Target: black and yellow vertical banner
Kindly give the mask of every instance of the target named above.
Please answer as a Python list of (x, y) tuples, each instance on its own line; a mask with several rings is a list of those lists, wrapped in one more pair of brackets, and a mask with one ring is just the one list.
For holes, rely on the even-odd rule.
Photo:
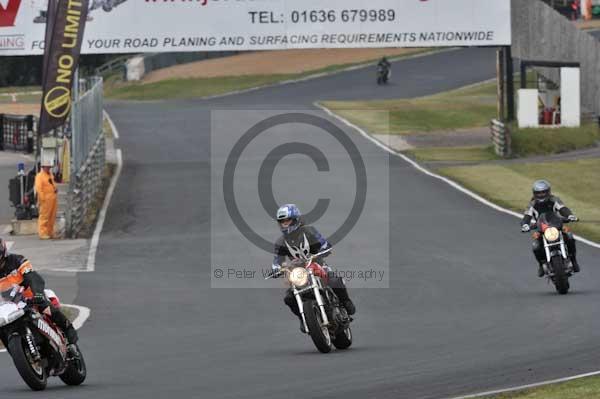
[(88, 8), (88, 0), (50, 0), (48, 4), (47, 23), (44, 59), (43, 84), (43, 92), (39, 126), (39, 134), (43, 135), (51, 130), (64, 124), (71, 110), (72, 104), (72, 87), (75, 71), (78, 66), (81, 47)]

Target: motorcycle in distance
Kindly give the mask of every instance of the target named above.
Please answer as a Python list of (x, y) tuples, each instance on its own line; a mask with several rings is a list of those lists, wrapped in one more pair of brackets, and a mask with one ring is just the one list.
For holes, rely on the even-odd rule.
[(329, 252), (331, 248), (311, 256), (307, 259), (295, 259), (289, 263), (285, 262), (279, 272), (270, 275), (264, 279), (277, 277), (284, 274), (296, 300), (304, 324), (304, 328), (310, 336), (317, 349), (322, 353), (329, 353), (334, 346), (338, 349), (348, 349), (352, 343), (352, 335), (350, 324), (353, 320), (342, 305), (331, 287), (327, 286), (328, 275), (321, 265), (313, 260)]
[(378, 65), (377, 68), (377, 83), (378, 85), (387, 84), (389, 79), (391, 76), (391, 71), (389, 68), (382, 65)]
[(560, 214), (553, 212), (541, 214), (537, 222), (532, 225), (533, 235), (534, 240), (541, 237), (546, 256), (546, 262), (543, 266), (546, 277), (553, 282), (558, 293), (562, 295), (567, 294), (570, 288), (569, 279), (574, 273), (572, 264), (564, 238), (564, 232), (566, 232), (564, 224), (569, 223), (569, 219), (562, 217)]
[[(12, 290), (5, 291), (0, 298), (0, 339), (10, 355), (21, 377), (30, 388), (35, 391), (40, 391), (46, 389), (48, 376), (57, 376), (67, 385), (79, 385), (83, 383), (87, 373), (85, 363), (79, 347), (77, 357), (72, 356), (67, 349), (67, 341), (63, 333), (52, 321), (48, 315), (40, 313), (37, 306), (30, 303), (23, 295), (24, 287), (14, 286)], [(46, 295), (50, 298), (53, 303), (59, 305), (58, 299), (51, 290), (45, 290)]]

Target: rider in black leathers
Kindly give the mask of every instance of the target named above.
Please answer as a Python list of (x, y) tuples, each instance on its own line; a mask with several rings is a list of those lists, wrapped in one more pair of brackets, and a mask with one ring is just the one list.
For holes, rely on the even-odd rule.
[[(572, 221), (578, 220), (571, 210), (565, 206), (563, 202), (556, 196), (552, 195), (550, 184), (544, 180), (537, 180), (532, 187), (533, 197), (526, 210), (521, 221), (521, 228), (523, 232), (529, 231), (531, 222), (535, 219), (537, 221), (542, 214), (550, 212), (557, 212), (562, 216)], [(539, 239), (534, 239), (532, 243), (532, 249), (538, 263), (538, 276), (543, 278), (544, 274), (543, 264), (547, 261), (542, 239), (540, 235)], [(573, 272), (580, 272), (580, 267), (576, 258), (576, 247), (575, 240), (571, 231), (564, 233), (565, 243), (568, 249), (569, 255), (573, 264)]]
[(391, 63), (386, 59), (388, 58), (384, 57), (379, 61), (378, 66), (379, 67), (383, 68), (383, 69), (386, 73), (386, 81), (389, 77), (389, 75), (391, 68)]
[[(305, 259), (312, 254), (316, 254), (332, 247), (331, 245), (314, 227), (305, 225), (302, 221), (299, 209), (293, 204), (288, 204), (279, 208), (277, 215), (277, 220), (283, 235), (277, 240), (274, 250), (274, 258), (272, 268), (274, 272), (278, 271), (286, 258), (293, 259)], [(349, 315), (355, 314), (355, 307), (348, 295), (347, 289), (342, 278), (333, 276), (329, 268), (324, 262), (324, 258), (332, 252), (330, 252), (316, 259), (316, 262), (324, 267), (329, 274), (328, 283), (347, 311)], [(293, 313), (300, 319), (301, 329), (303, 332), (303, 324), (296, 300), (291, 289), (289, 289), (286, 294), (284, 301)]]
[(391, 67), (391, 63), (386, 59), (388, 58), (384, 57), (379, 61), (378, 66), (381, 66), (387, 69), (388, 71)]

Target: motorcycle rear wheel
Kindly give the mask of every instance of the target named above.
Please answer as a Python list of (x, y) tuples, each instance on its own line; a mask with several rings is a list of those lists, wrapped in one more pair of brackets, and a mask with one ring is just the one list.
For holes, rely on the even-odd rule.
[(568, 293), (570, 286), (565, 270), (565, 261), (560, 257), (556, 256), (551, 259), (551, 264), (554, 274), (554, 283), (557, 291), (560, 295), (564, 295)]
[(311, 338), (318, 350), (322, 353), (329, 353), (332, 348), (332, 342), (327, 327), (322, 326), (323, 323), (320, 310), (317, 302), (313, 300), (309, 300), (304, 305), (306, 320)]
[(8, 350), (20, 375), (26, 384), (34, 391), (41, 391), (45, 389), (47, 385), (47, 377), (46, 370), (39, 364), (37, 371), (29, 360), (26, 352), (30, 352), (23, 337), (17, 335), (12, 337), (11, 337), (8, 343)]
[(333, 341), (333, 345), (338, 349), (348, 349), (352, 344), (352, 332), (350, 326), (349, 326), (338, 333)]

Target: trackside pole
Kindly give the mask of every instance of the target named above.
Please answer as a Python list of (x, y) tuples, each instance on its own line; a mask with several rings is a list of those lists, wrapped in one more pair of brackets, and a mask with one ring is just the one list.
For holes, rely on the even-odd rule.
[(504, 57), (504, 53), (503, 49), (497, 49), (497, 62), (496, 67), (497, 71), (497, 119), (501, 122), (505, 120), (505, 106), (504, 108), (505, 100), (505, 90)]
[(515, 113), (514, 94), (514, 69), (512, 55), (510, 46), (504, 46), (504, 56), (506, 68), (506, 87), (507, 109), (507, 121), (509, 122), (514, 120)]

